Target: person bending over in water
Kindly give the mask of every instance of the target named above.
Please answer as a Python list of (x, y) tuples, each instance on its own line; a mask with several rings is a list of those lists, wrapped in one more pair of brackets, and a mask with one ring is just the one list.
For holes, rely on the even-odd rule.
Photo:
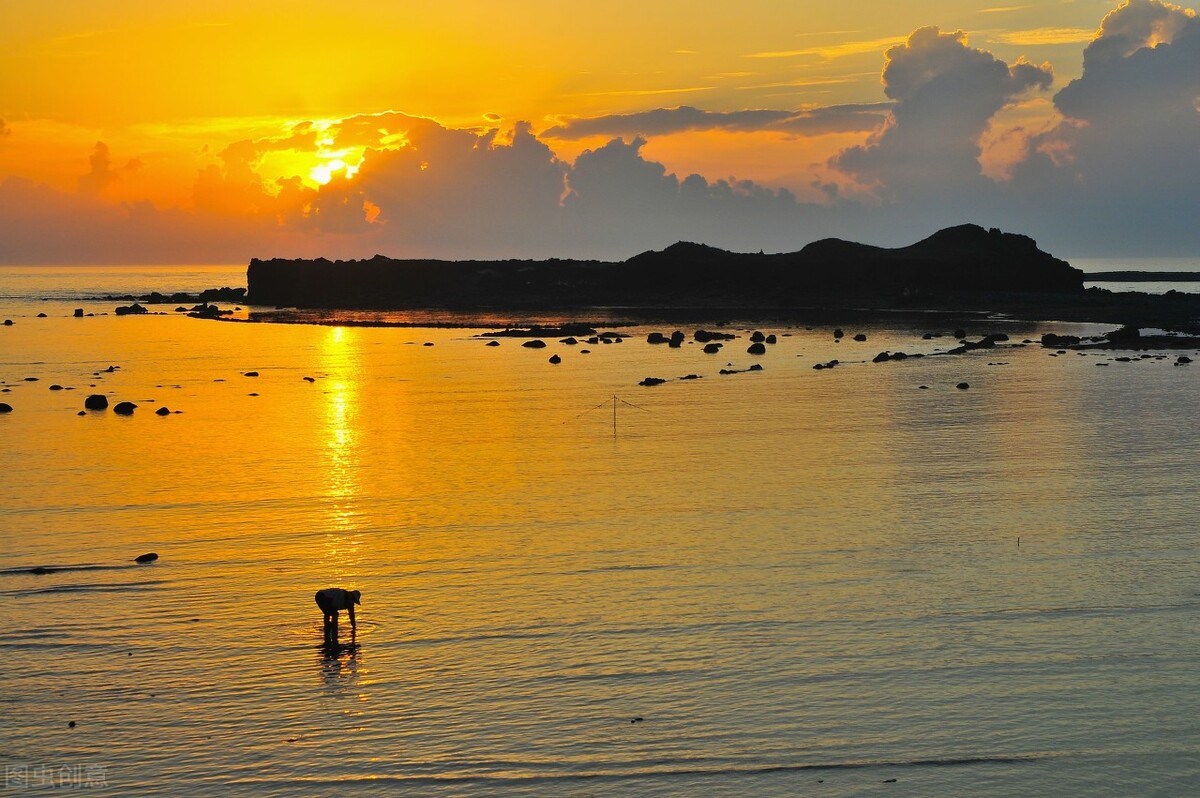
[(356, 632), (356, 622), (354, 606), (361, 603), (359, 590), (346, 590), (342, 588), (327, 588), (318, 591), (315, 595), (315, 601), (324, 614), (324, 636), (327, 643), (332, 642), (336, 643), (338, 635), (338, 615), (340, 610), (347, 610), (352, 630), (352, 638)]

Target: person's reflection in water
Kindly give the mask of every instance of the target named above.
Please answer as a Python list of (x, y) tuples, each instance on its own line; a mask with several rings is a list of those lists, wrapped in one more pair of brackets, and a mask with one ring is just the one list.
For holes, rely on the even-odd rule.
[(345, 644), (325, 642), (319, 647), (322, 678), (327, 689), (336, 693), (344, 692), (351, 687), (356, 680), (358, 667), (359, 644), (355, 642)]

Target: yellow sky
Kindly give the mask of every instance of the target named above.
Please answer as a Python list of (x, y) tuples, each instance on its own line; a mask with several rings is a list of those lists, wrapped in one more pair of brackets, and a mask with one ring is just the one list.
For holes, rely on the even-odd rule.
[[(1190, 163), (1193, 120), (1185, 100), (1196, 82), (1189, 72), (1196, 13), (1163, 0), (1035, 0), (1011, 3), (871, 0), (842, 4), (811, 0), (610, 0), (599, 5), (520, 0), (505, 3), (276, 0), (214, 0), (202, 5), (144, 0), (52, 0), (38, 4), (0, 0), (0, 206), (26, 243), (0, 248), (0, 259), (41, 258), (36, 230), (45, 238), (86, 212), (96, 232), (129, 227), (123, 238), (171, 250), (182, 228), (205, 243), (229, 229), (229, 252), (268, 251), (265, 235), (286, 232), (298, 252), (331, 252), (330, 235), (360, 251), (457, 252), (458, 232), (439, 232), (410, 250), (413, 191), (441, 197), (447, 211), (515, 188), (532, 209), (549, 196), (576, 217), (601, 200), (613, 212), (632, 207), (625, 196), (648, 198), (658, 169), (674, 180), (681, 204), (670, 236), (709, 230), (681, 185), (693, 173), (707, 181), (709, 211), (744, 194), (793, 204), (814, 235), (855, 221), (816, 211), (864, 202), (879, 207), (928, 209), (918, 224), (961, 220), (966, 199), (994, 218), (998, 208), (1032, 213), (1019, 194), (1046, 198), (1039, 174), (1063, 190), (1113, 179), (1112, 197), (1144, 190), (1150, 222), (1182, 201), (1154, 188)], [(1102, 20), (1111, 20), (1109, 63), (1069, 97), (1077, 115), (1069, 120), (1055, 98), (1083, 72), (1084, 50), (1099, 36)], [(506, 251), (571, 253), (582, 233), (570, 220), (542, 249), (525, 249), (515, 239)], [(804, 243), (785, 216), (747, 217), (747, 222), (774, 217), (777, 247)], [(1107, 156), (1164, 136), (1170, 146), (1149, 148), (1142, 163)], [(1180, 36), (1178, 48), (1135, 60), (1125, 43), (1149, 50)], [(1167, 119), (1162, 130), (1135, 132), (1126, 123)], [(890, 50), (902, 59), (892, 81), (883, 80)], [(980, 176), (1002, 193), (982, 201)], [(610, 232), (611, 242), (594, 253), (633, 245)], [(591, 199), (567, 207), (589, 179)], [(73, 252), (87, 249), (88, 234), (78, 227)], [(432, 160), (438, 165), (426, 179), (410, 172)], [(1135, 88), (1150, 73), (1162, 92)], [(595, 229), (614, 230), (612, 221), (593, 214)], [(531, 132), (537, 146), (509, 146)], [(409, 133), (421, 137), (425, 151), (407, 145)], [(633, 149), (604, 148), (621, 136)], [(897, 216), (889, 230), (914, 224)], [(1109, 114), (1120, 102), (1135, 112)], [(577, 158), (599, 152), (578, 170)], [(648, 219), (644, 239), (657, 241)], [(496, 148), (494, 159), (471, 153)]]
[[(121, 191), (179, 200), (187, 195), (197, 166), (237, 139), (276, 134), (284, 122), (396, 110), (435, 118), (449, 125), (484, 125), (483, 114), (502, 116), (501, 126), (524, 118), (541, 130), (558, 118), (616, 113), (687, 104), (714, 111), (766, 108), (792, 109), (851, 102), (878, 102), (882, 51), (922, 24), (972, 31), (972, 42), (1011, 60), (1023, 54), (1038, 62), (1053, 56), (1060, 75), (1078, 70), (1079, 31), (1091, 31), (1108, 4), (1043, 2), (1006, 7), (957, 2), (831, 4), (822, 2), (615, 2), (582, 5), (524, 0), (510, 3), (266, 2), (155, 3), (138, 0), (57, 0), (47, 4), (5, 3), (0, 38), (0, 114), (13, 132), (0, 152), (0, 174), (17, 174), (65, 187), (82, 172), (93, 142), (106, 141), (116, 166), (138, 159), (138, 175), (122, 181)], [(669, 164), (677, 148), (681, 170), (705, 169), (786, 184), (795, 167), (768, 168), (781, 154), (779, 141), (759, 140), (749, 149), (716, 138), (710, 153), (691, 135), (674, 147), (658, 141), (653, 152)], [(808, 144), (814, 155), (835, 150), (840, 141)], [(568, 154), (583, 145), (561, 145)]]

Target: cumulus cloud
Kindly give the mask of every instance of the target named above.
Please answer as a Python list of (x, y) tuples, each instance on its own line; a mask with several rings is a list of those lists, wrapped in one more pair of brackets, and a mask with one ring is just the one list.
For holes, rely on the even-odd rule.
[(743, 132), (777, 131), (795, 135), (812, 136), (834, 133), (871, 132), (882, 125), (892, 104), (878, 103), (830, 106), (800, 111), (758, 109), (727, 112), (711, 112), (688, 106), (655, 109), (633, 113), (571, 119), (545, 130), (541, 135), (547, 138), (573, 140), (595, 136), (653, 136), (692, 131), (715, 130)]
[(1173, 248), (1180, 253), (1194, 253), (1200, 242), (1194, 209), (1200, 205), (1200, 109), (1200, 19), (1193, 11), (1157, 0), (1130, 0), (1105, 16), (1098, 35), (1084, 51), (1084, 73), (1056, 94), (1053, 103), (1064, 118), (1061, 124), (1031, 140), (1027, 159), (1014, 170), (1014, 187), (1040, 203), (1061, 206), (1069, 216), (1079, 216), (1078, 226), (1093, 248), (1120, 251)]
[(887, 199), (903, 199), (942, 194), (957, 187), (982, 187), (985, 180), (979, 163), (981, 138), (994, 114), (1033, 88), (1048, 88), (1053, 78), (1049, 65), (1037, 66), (1021, 61), (1010, 66), (986, 51), (971, 48), (963, 31), (944, 33), (934, 26), (915, 30), (904, 44), (888, 49), (882, 78), (886, 95), (896, 102), (886, 125), (865, 144), (846, 149), (833, 160), (833, 165)]
[[(1052, 69), (1019, 61), (1010, 64), (968, 44), (965, 34), (923, 27), (885, 53), (882, 86), (888, 102), (802, 110), (764, 109), (718, 112), (688, 106), (566, 120), (539, 135), (525, 122), (501, 129), (499, 117), (484, 116), (485, 126), (455, 129), (428, 118), (395, 111), (297, 123), (275, 136), (229, 143), (196, 176), (193, 210), (160, 210), (147, 203), (112, 204), (112, 184), (138, 167), (136, 159), (117, 169), (107, 146), (97, 142), (75, 194), (11, 178), (0, 184), (0, 256), (9, 261), (239, 261), (254, 256), (364, 257), (379, 252), (401, 257), (622, 257), (684, 239), (740, 250), (789, 250), (830, 235), (886, 244), (907, 244), (937, 228), (966, 221), (1026, 232), (1057, 253), (1198, 251), (1200, 230), (1194, 219), (1200, 188), (1200, 22), (1192, 11), (1157, 0), (1129, 0), (1106, 16), (1085, 51), (1083, 74), (1052, 97), (1056, 116), (1039, 125), (1016, 104), (1052, 84)], [(819, 166), (824, 204), (799, 202), (792, 193), (721, 175), (677, 175), (645, 155), (647, 138), (703, 130), (783, 133), (798, 136), (859, 132), (865, 141)], [(290, 164), (292, 150), (305, 160), (343, 158), (352, 166), (318, 187), (299, 174), (266, 181), (263, 163)], [(984, 176), (980, 164), (981, 141), (1003, 142), (1004, 156), (1015, 160), (1004, 181)], [(567, 161), (554, 154), (552, 143), (591, 137), (606, 141)], [(1004, 109), (1013, 114), (1006, 130), (997, 121)], [(867, 192), (878, 202), (854, 202)]]

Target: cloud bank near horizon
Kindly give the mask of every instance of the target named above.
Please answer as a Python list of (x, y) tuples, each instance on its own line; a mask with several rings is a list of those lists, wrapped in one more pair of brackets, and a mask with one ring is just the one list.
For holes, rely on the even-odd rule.
[[(192, 208), (159, 208), (148, 202), (116, 204), (104, 200), (106, 189), (142, 168), (140, 158), (117, 159), (98, 142), (73, 194), (12, 177), (0, 183), (0, 260), (8, 262), (238, 262), (253, 256), (368, 257), (378, 252), (401, 257), (623, 257), (685, 239), (738, 250), (790, 250), (822, 237), (839, 236), (888, 245), (911, 243), (938, 228), (967, 221), (1028, 233), (1055, 254), (1196, 254), (1200, 243), (1194, 212), (1200, 198), (1200, 19), (1193, 11), (1158, 0), (1129, 0), (1106, 15), (1084, 52), (1083, 74), (1052, 95), (1054, 116), (1035, 127), (1006, 126), (1004, 113), (1052, 89), (1052, 66), (1006, 61), (970, 45), (966, 33), (924, 26), (885, 52), (882, 82), (886, 102), (796, 110), (707, 111), (690, 106), (563, 120), (539, 133), (522, 121), (506, 130), (452, 128), (423, 117), (394, 112), (353, 116), (331, 123), (301, 122), (273, 137), (233, 142), (195, 177)], [(729, 135), (859, 136), (824, 164), (805, 165), (824, 201), (804, 201), (791, 191), (746, 180), (674, 173), (644, 154), (648, 140), (713, 131)], [(362, 149), (361, 162), (335, 171), (317, 188), (297, 175), (269, 181), (260, 175), (263, 159), (320, 148), (334, 153)], [(980, 162), (986, 137), (1017, 142), (1003, 180), (985, 174)], [(605, 140), (567, 161), (554, 153), (556, 141)], [(0, 147), (11, 137), (13, 120), (0, 120)]]

